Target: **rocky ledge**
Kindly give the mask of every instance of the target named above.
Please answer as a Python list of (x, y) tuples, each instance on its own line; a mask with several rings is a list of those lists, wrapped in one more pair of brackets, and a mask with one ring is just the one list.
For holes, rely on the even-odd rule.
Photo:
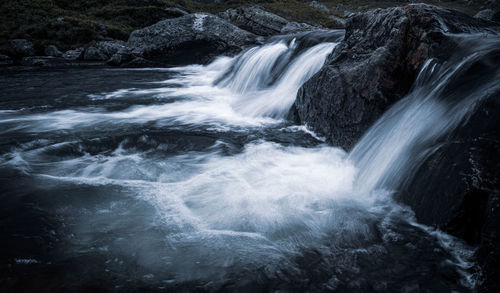
[[(323, 68), (300, 89), (295, 103), (289, 114), (290, 119), (307, 125), (319, 134), (325, 136), (329, 143), (350, 150), (371, 125), (393, 104), (409, 92), (421, 67), (431, 57), (442, 63), (450, 58), (451, 54), (458, 46), (457, 39), (447, 33), (471, 33), (498, 34), (500, 30), (498, 24), (484, 19), (473, 18), (459, 12), (422, 4), (417, 4), (397, 8), (379, 9), (352, 16), (347, 22), (345, 38), (333, 51)], [(472, 245), (479, 246), (477, 259), (483, 270), (483, 282), (480, 289), (485, 292), (500, 292), (498, 262), (500, 258), (500, 186), (499, 179), (500, 135), (499, 130), (500, 104), (500, 93), (498, 87), (479, 103), (469, 118), (460, 127), (443, 139), (439, 146), (416, 171), (413, 177), (400, 186), (396, 199), (412, 208), (419, 222), (439, 228), (463, 239)], [(465, 72), (461, 78), (467, 79), (483, 72), (495, 72), (495, 68), (500, 61), (500, 48), (472, 67), (471, 72)], [(468, 88), (460, 89), (461, 79), (453, 82), (457, 90), (467, 94)]]

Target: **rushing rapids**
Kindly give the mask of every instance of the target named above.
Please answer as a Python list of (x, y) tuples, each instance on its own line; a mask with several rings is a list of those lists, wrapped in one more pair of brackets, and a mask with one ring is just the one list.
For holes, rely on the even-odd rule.
[[(472, 46), (479, 38), (463, 36), (467, 55), (461, 52), (446, 65), (429, 60), (423, 68), (410, 94), (391, 109), (379, 120), (350, 153), (327, 145), (305, 127), (291, 125), (284, 120), (300, 86), (320, 69), (328, 55), (342, 36), (342, 32), (316, 32), (275, 38), (264, 45), (250, 49), (235, 57), (221, 57), (207, 66), (196, 65), (165, 69), (93, 69), (56, 72), (21, 72), (0, 78), (6, 96), (0, 103), (1, 146), (2, 215), (10, 220), (4, 227), (3, 240), (8, 248), (2, 255), (5, 284), (11, 288), (31, 289), (39, 287), (77, 289), (86, 286), (122, 291), (142, 289), (184, 290), (195, 287), (201, 290), (299, 290), (348, 292), (367, 291), (469, 291), (475, 288), (480, 273), (470, 260), (474, 250), (455, 238), (415, 222), (411, 211), (393, 201), (391, 194), (439, 140), (462, 121), (484, 94), (500, 85), (498, 68), (471, 84), (469, 93), (453, 93), (453, 82), (479, 60), (498, 48), (498, 38)], [(44, 85), (48, 78), (70, 81), (61, 87)], [(83, 87), (70, 86), (83, 75), (90, 82)]]

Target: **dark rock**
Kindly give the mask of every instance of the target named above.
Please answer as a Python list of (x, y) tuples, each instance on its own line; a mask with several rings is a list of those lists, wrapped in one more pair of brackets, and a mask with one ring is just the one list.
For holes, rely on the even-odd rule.
[(78, 49), (70, 50), (66, 51), (63, 55), (62, 57), (65, 59), (70, 60), (80, 60), (83, 58), (84, 48), (76, 48)]
[(99, 50), (98, 48), (94, 47), (90, 47), (85, 50), (85, 51), (83, 59), (87, 61), (104, 61), (108, 59), (106, 55)]
[[(418, 220), (424, 224), (436, 226), (445, 231), (466, 240), (469, 244), (479, 246), (478, 261), (482, 268), (484, 281), (480, 288), (485, 292), (500, 292), (500, 282), (499, 276), (500, 260), (500, 164), (498, 159), (500, 155), (500, 93), (498, 89), (490, 98), (480, 103), (470, 119), (446, 139), (439, 149), (431, 155), (419, 169), (411, 181), (405, 186), (397, 197), (402, 202), (412, 207), (416, 214)], [(496, 62), (500, 62), (498, 54)]]
[(124, 66), (129, 62), (137, 58), (143, 58), (139, 56), (141, 55), (139, 54), (134, 54), (134, 53), (131, 48), (127, 47), (124, 47), (114, 54), (107, 62), (109, 65), (116, 66), (124, 65)]
[(266, 36), (280, 34), (282, 30), (289, 22), (285, 19), (272, 13), (268, 12), (257, 6), (253, 6), (249, 7), (242, 7), (234, 9), (229, 9), (218, 14), (222, 18), (241, 28), (257, 35)]
[(307, 125), (334, 145), (349, 149), (357, 142), (360, 137), (390, 105), (404, 96), (409, 90), (421, 65), (430, 57), (446, 59), (456, 43), (443, 33), (448, 32), (454, 33), (480, 31), (488, 31), (492, 23), (470, 17), (459, 12), (421, 4), (385, 9), (378, 9), (351, 17), (346, 24), (346, 32), (344, 40), (336, 47), (323, 68), (300, 88), (295, 104), (289, 115), (290, 119)]
[(495, 11), (491, 9), (485, 9), (480, 11), (475, 15), (474, 16), (475, 18), (484, 19), (484, 20), (493, 21), (494, 19)]
[(49, 45), (45, 48), (44, 53), (45, 51), (45, 55), (55, 57), (60, 57), (62, 56), (62, 52), (58, 50), (59, 49), (55, 46), (53, 45)]
[[(493, 33), (500, 28), (491, 22), (470, 17), (462, 13), (421, 4), (383, 10), (379, 9), (351, 17), (347, 22), (345, 38), (334, 50), (323, 68), (300, 89), (295, 105), (290, 113), (290, 118), (306, 124), (319, 134), (325, 136), (330, 143), (349, 149), (357, 142), (360, 137), (388, 107), (408, 93), (420, 68), (427, 59), (433, 58), (444, 64), (458, 47), (457, 38), (445, 33)], [(497, 159), (500, 154), (500, 91), (496, 87), (485, 92), (486, 99), (481, 100), (471, 115), (455, 131), (451, 133), (400, 188), (396, 198), (413, 209), (419, 222), (438, 227), (479, 247), (477, 259), (484, 272), (485, 281), (481, 288), (486, 292), (499, 292), (499, 288), (500, 204), (499, 164)], [(469, 82), (472, 77), (484, 80), (487, 73), (494, 73), (500, 61), (500, 48), (473, 66), (452, 84), (451, 88), (466, 95), (468, 88), (460, 88), (461, 84), (475, 86), (474, 82)]]
[(8, 56), (6, 55), (0, 54), (0, 66), (12, 65), (13, 64), (13, 60)]
[(206, 62), (223, 53), (238, 52), (248, 45), (255, 43), (256, 36), (235, 26), (216, 16), (204, 13), (196, 13), (173, 19), (164, 20), (152, 26), (132, 32), (127, 43), (127, 48), (121, 50), (115, 54), (109, 64), (122, 64), (138, 57), (143, 58), (157, 62), (161, 62), (173, 64)]
[(10, 41), (10, 46), (14, 54), (18, 57), (31, 56), (35, 55), (35, 51), (33, 43), (25, 39), (15, 39)]
[(318, 27), (310, 25), (305, 23), (289, 22), (288, 24), (281, 29), (281, 34), (289, 34), (303, 32), (308, 31), (321, 29), (321, 27)]
[(105, 41), (98, 42), (94, 45), (100, 52), (106, 56), (106, 60), (110, 58), (115, 54), (122, 49), (126, 48), (126, 42), (117, 40), (113, 40), (115, 41)]

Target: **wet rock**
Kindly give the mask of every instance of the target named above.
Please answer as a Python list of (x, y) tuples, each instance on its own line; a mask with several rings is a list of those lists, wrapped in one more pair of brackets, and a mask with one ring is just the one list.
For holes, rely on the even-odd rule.
[(327, 13), (330, 13), (330, 10), (323, 4), (317, 1), (311, 1), (308, 5), (312, 7), (320, 10)]
[(345, 38), (334, 50), (323, 68), (300, 89), (294, 106), (290, 113), (289, 118), (297, 122), (306, 124), (319, 134), (326, 137), (328, 141), (334, 145), (349, 149), (357, 142), (360, 137), (390, 105), (405, 95), (409, 90), (421, 65), (430, 57), (446, 59), (455, 45), (454, 41), (446, 36), (444, 32), (464, 32), (493, 30), (491, 23), (473, 18), (459, 12), (422, 4), (385, 9), (378, 9), (351, 17), (347, 22)]
[[(449, 59), (451, 54), (457, 47), (456, 39), (445, 33), (456, 33), (495, 32), (500, 30), (494, 23), (453, 11), (422, 4), (376, 10), (352, 16), (347, 22), (345, 38), (334, 50), (323, 68), (300, 89), (294, 106), (290, 113), (290, 118), (307, 125), (320, 135), (325, 136), (330, 143), (349, 150), (385, 110), (408, 93), (420, 68), (427, 59), (433, 58), (442, 63)], [(498, 267), (500, 240), (500, 179), (498, 159), (500, 155), (500, 135), (498, 126), (500, 122), (500, 94), (498, 88), (490, 93), (489, 98), (480, 102), (474, 112), (461, 127), (444, 140), (443, 144), (428, 157), (412, 178), (405, 182), (396, 198), (413, 209), (419, 222), (438, 227), (479, 247), (478, 260), (484, 271), (485, 280), (483, 290), (496, 293), (499, 289), (498, 278)], [(471, 76), (495, 71), (494, 69), (482, 70), (481, 67), (495, 67), (500, 61), (500, 50), (471, 68), (472, 72), (463, 74), (466, 79)], [(462, 83), (458, 79), (453, 86), (457, 87)]]
[[(400, 201), (412, 207), (419, 221), (425, 224), (436, 226), (445, 231), (466, 240), (470, 244), (479, 247), (477, 259), (483, 270), (483, 277), (484, 281), (480, 288), (485, 292), (500, 292), (500, 282), (498, 278), (500, 262), (500, 164), (497, 159), (500, 155), (500, 135), (499, 131), (500, 119), (500, 93), (498, 89), (491, 97), (481, 102), (466, 123), (449, 136), (441, 146), (431, 155), (397, 196)], [(500, 61), (497, 56), (496, 65)]]
[(76, 48), (78, 49), (70, 50), (66, 51), (62, 56), (64, 59), (71, 60), (81, 60), (83, 57), (84, 52), (84, 48)]
[(282, 30), (289, 22), (285, 19), (272, 13), (266, 11), (260, 7), (256, 6), (251, 6), (249, 7), (242, 7), (234, 9), (230, 9), (218, 14), (222, 18), (241, 28), (257, 35), (266, 36), (280, 34)]
[(35, 51), (33, 43), (25, 39), (15, 39), (10, 41), (10, 46), (13, 52), (16, 56), (22, 57), (27, 56), (31, 56), (35, 55)]
[(84, 54), (83, 59), (87, 61), (103, 61), (108, 59), (106, 55), (99, 50), (98, 48), (94, 47), (90, 47), (86, 49)]
[(485, 9), (480, 11), (475, 15), (473, 16), (476, 18), (482, 19), (490, 21), (494, 21), (494, 19), (495, 11), (491, 9)]
[(214, 15), (203, 13), (196, 13), (177, 18), (161, 21), (154, 25), (132, 32), (127, 43), (127, 48), (119, 51), (113, 57), (110, 64), (116, 64), (128, 59), (139, 57), (158, 62), (163, 62), (171, 64), (192, 63), (204, 63), (212, 60), (215, 56), (225, 53), (238, 52), (248, 45), (255, 43), (257, 39), (255, 35), (241, 29)]
[(58, 50), (58, 48), (56, 46), (52, 45), (48, 45), (45, 49), (44, 51), (45, 55), (55, 57), (60, 57), (62, 56), (62, 52)]

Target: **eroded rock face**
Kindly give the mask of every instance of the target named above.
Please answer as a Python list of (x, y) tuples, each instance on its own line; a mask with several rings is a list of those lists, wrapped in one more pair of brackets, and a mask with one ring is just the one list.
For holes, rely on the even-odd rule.
[(137, 58), (144, 58), (152, 61), (165, 62), (173, 64), (178, 63), (203, 63), (207, 62), (217, 55), (233, 51), (238, 52), (246, 46), (256, 41), (256, 36), (235, 26), (220, 18), (214, 15), (203, 13), (196, 13), (173, 19), (161, 21), (149, 27), (132, 32), (125, 48), (120, 49), (111, 59), (110, 63), (114, 65), (123, 64)]
[(360, 137), (390, 105), (404, 96), (409, 90), (420, 67), (430, 57), (441, 59), (448, 58), (455, 45), (452, 39), (445, 36), (446, 32), (454, 33), (492, 30), (492, 23), (470, 17), (459, 12), (422, 4), (385, 9), (379, 9), (353, 16), (347, 21), (345, 38), (335, 49), (320, 72), (303, 85), (299, 92), (295, 103), (289, 115), (290, 119), (302, 124), (306, 124), (319, 134), (326, 137), (331, 144), (342, 147), (348, 150), (358, 141)]

